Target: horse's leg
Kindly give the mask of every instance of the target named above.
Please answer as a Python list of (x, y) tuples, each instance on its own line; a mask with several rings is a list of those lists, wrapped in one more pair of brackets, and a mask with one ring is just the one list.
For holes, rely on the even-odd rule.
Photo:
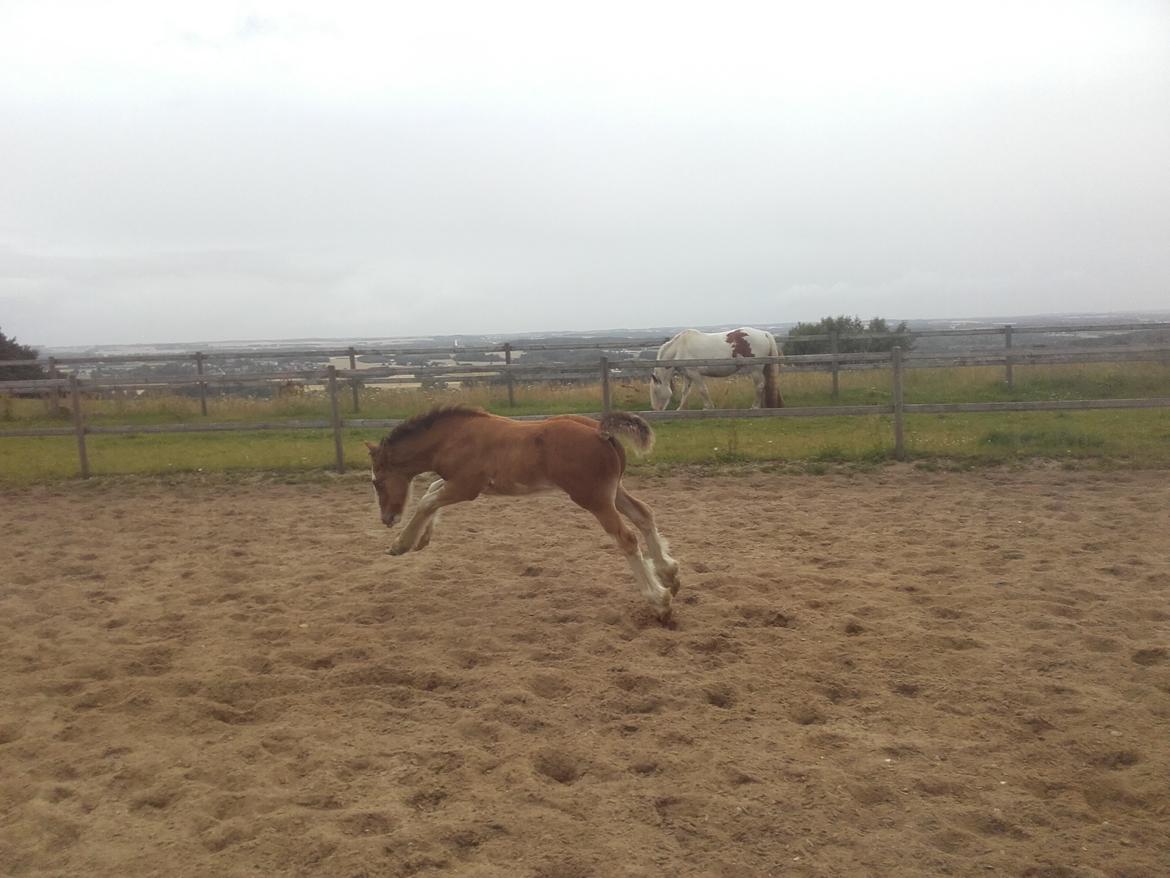
[[(422, 550), (428, 546), (433, 534), (434, 527), (438, 520), (440, 515), (440, 511), (436, 510), (426, 523), (413, 547), (415, 551)], [(439, 491), (446, 482), (440, 478), (432, 482), (425, 493), (424, 498)]]
[(677, 408), (677, 410), (681, 410), (685, 408), (685, 404), (693, 386), (692, 378), (689, 371), (683, 369), (682, 373), (683, 379), (683, 387)]
[(657, 529), (652, 510), (644, 503), (630, 494), (619, 484), (615, 499), (616, 507), (620, 513), (624, 515), (640, 530), (643, 535), (656, 572), (659, 578), (669, 589), (672, 595), (677, 594), (680, 584), (678, 562), (669, 555), (669, 547)]
[(450, 482), (445, 482), (432, 492), (430, 488), (419, 502), (409, 521), (404, 525), (403, 529), (388, 551), (392, 555), (400, 555), (418, 547), (418, 542), (423, 534), (432, 523), (433, 517), (442, 507), (456, 503), (474, 499), (480, 491), (456, 485)]
[(656, 612), (660, 620), (669, 619), (672, 594), (658, 580), (653, 567), (641, 553), (636, 535), (622, 520), (612, 499), (608, 498), (601, 502), (587, 503), (574, 498), (575, 502), (587, 509), (596, 517), (601, 525), (614, 539), (628, 563), (641, 592)]
[(755, 386), (755, 399), (751, 407), (753, 409), (757, 409), (761, 408), (764, 402), (765, 384), (764, 370), (763, 367), (754, 367), (752, 373), (752, 375)]
[(701, 396), (703, 400), (705, 410), (716, 408), (715, 404), (710, 395), (708, 389), (704, 380), (700, 374), (696, 373), (696, 382), (698, 385)]

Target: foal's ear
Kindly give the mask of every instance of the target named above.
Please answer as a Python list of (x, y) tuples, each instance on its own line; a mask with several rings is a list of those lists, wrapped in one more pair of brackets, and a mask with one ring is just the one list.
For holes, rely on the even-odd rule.
[(372, 457), (378, 452), (379, 446), (378, 446), (367, 441), (364, 443)]

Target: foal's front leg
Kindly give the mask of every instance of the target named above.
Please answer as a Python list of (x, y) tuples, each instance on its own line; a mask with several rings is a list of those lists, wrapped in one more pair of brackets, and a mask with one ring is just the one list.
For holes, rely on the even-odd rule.
[(424, 548), (429, 541), (435, 516), (442, 507), (473, 498), (478, 492), (468, 493), (439, 478), (430, 486), (396, 540), (387, 552), (392, 555), (400, 555), (412, 550)]
[[(433, 535), (435, 525), (438, 521), (441, 512), (437, 509), (430, 517), (422, 528), (420, 533), (413, 546), (413, 550), (418, 551), (426, 548), (429, 544)], [(432, 482), (423, 496), (425, 497), (438, 492), (445, 485), (445, 480), (439, 478)]]

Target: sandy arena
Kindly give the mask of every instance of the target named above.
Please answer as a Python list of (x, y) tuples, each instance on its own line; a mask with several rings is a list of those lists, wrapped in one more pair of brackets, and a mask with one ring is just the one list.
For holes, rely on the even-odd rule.
[(1095, 473), (1037, 469), (945, 475), (894, 466), (876, 474), (815, 476), (768, 474), (627, 478), (628, 487), (653, 507), (684, 573), (671, 629), (657, 625), (604, 532), (562, 495), (485, 499), (446, 510), (429, 549), (396, 559), (383, 553), (393, 535), (379, 524), (367, 475), (294, 485), (270, 478), (117, 480), (3, 491), (0, 503), (0, 872), (13, 875), (322, 876), (892, 876), (999, 875), (1035, 878), (1165, 878), (1170, 870), (1170, 480), (1165, 473)]

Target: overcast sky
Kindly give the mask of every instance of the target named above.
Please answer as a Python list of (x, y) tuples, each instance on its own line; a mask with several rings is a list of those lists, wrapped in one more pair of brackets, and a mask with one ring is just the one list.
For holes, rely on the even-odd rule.
[(0, 0), (0, 329), (28, 343), (52, 345), (577, 329), (813, 320), (828, 314), (922, 318), (1170, 308), (1170, 4), (1164, 1), (947, 2), (543, 2), (76, 2)]

